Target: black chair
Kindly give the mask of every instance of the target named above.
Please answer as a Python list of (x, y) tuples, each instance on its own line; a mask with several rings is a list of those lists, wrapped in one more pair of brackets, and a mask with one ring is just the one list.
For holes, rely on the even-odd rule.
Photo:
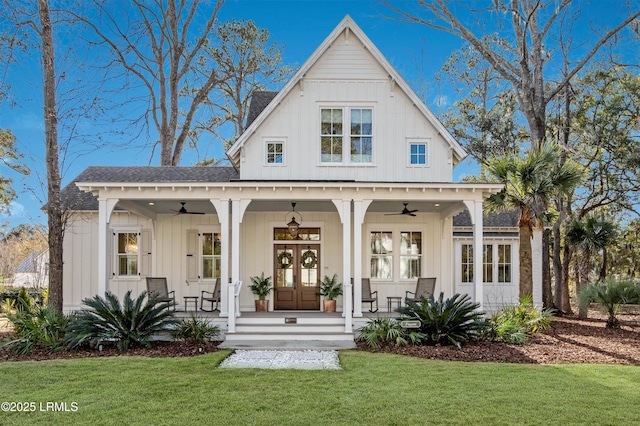
[[(200, 307), (201, 311), (208, 312), (213, 312), (219, 310), (219, 304), (221, 300), (220, 278), (217, 278), (215, 282), (213, 292), (203, 291), (201, 293), (201, 298)], [(205, 302), (211, 303), (211, 309), (209, 310), (203, 308), (203, 303)], [(215, 302), (215, 308), (213, 307)]]
[(146, 277), (146, 281), (147, 291), (149, 298), (154, 298), (162, 302), (170, 302), (174, 311), (176, 306), (175, 297), (175, 291), (168, 291), (167, 281), (166, 277)]
[[(418, 278), (415, 292), (406, 291), (406, 295), (405, 300), (407, 301), (420, 302), (422, 297), (427, 299), (434, 294), (436, 279), (435, 277), (431, 278)], [(408, 297), (411, 293), (412, 297)]]

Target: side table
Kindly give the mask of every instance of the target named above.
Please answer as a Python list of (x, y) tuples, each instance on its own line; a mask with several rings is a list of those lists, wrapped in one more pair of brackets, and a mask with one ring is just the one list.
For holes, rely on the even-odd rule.
[(187, 310), (188, 312), (188, 303), (193, 302), (194, 304), (194, 311), (197, 311), (198, 301), (198, 296), (184, 296), (185, 313)]
[(398, 308), (402, 307), (401, 306), (402, 301), (402, 297), (392, 296), (388, 297), (387, 296), (387, 300), (388, 312), (392, 312), (392, 307), (393, 303), (396, 303)]

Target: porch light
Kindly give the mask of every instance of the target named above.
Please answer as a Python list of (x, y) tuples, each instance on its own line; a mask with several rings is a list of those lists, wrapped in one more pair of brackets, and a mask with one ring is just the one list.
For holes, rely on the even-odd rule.
[(287, 226), (289, 230), (290, 235), (295, 239), (298, 237), (298, 233), (300, 224), (296, 220), (295, 216), (297, 213), (299, 217), (300, 215), (300, 221), (301, 223), (302, 219), (300, 213), (295, 212), (295, 208), (296, 204), (295, 202), (292, 202), (292, 211), (291, 211), (285, 216), (285, 220), (286, 220), (290, 213), (291, 215), (291, 219), (287, 224)]

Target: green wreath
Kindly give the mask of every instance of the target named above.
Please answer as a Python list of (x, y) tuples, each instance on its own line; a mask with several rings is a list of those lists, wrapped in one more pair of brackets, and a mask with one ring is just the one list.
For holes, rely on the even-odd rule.
[(311, 250), (308, 250), (302, 254), (301, 258), (301, 262), (302, 266), (306, 269), (311, 269), (316, 267), (317, 263), (317, 257), (315, 253)]
[(287, 251), (283, 251), (279, 254), (278, 254), (277, 258), (279, 269), (287, 269), (292, 266), (292, 262), (293, 258), (292, 254)]

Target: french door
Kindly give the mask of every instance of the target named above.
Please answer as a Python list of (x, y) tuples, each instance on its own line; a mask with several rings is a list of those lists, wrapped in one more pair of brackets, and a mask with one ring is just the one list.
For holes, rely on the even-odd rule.
[(320, 275), (320, 245), (310, 245), (306, 244), (294, 245), (274, 245), (274, 269), (275, 273), (274, 288), (274, 310), (320, 310), (319, 286)]

